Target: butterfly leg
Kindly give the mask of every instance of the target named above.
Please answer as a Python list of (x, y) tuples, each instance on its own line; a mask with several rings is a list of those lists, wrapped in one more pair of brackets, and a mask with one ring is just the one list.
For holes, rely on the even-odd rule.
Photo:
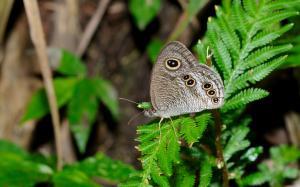
[(159, 130), (160, 134), (159, 143), (160, 141), (162, 136), (161, 135), (161, 122), (162, 122), (164, 118), (161, 118), (159, 122)]
[(209, 47), (207, 47), (206, 61), (206, 63), (205, 64), (210, 67), (212, 66), (211, 55), (212, 57), (212, 51), (211, 53)]

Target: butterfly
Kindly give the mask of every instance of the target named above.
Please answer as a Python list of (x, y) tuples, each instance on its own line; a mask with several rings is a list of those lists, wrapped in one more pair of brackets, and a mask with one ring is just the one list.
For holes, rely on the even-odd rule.
[[(210, 67), (204, 64), (200, 64), (198, 61), (188, 49), (185, 45), (177, 41), (175, 41), (167, 44), (161, 51), (153, 68), (151, 78), (150, 89), (151, 105), (144, 105), (149, 108), (145, 108), (144, 115), (150, 117), (160, 117), (162, 119), (189, 113), (194, 113), (209, 109), (214, 109), (219, 108), (223, 105), (224, 99), (224, 88), (222, 80), (218, 73), (217, 73)], [(144, 107), (141, 104), (139, 108)]]

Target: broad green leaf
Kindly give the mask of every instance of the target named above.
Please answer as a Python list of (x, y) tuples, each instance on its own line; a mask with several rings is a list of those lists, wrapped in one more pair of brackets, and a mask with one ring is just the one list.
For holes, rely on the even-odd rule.
[(6, 140), (0, 140), (0, 156), (3, 153), (10, 153), (15, 154), (19, 156), (24, 158), (28, 156), (27, 152), (26, 152), (18, 146), (14, 144), (13, 143)]
[(117, 91), (109, 81), (99, 78), (94, 78), (93, 80), (92, 78), (94, 88), (97, 96), (106, 106), (110, 111), (112, 115), (115, 119), (118, 119), (119, 115), (119, 108), (118, 104)]
[(65, 50), (61, 50), (61, 58), (58, 66), (56, 70), (60, 73), (69, 76), (81, 76), (81, 77), (86, 75), (86, 67), (80, 59), (74, 54), (70, 52)]
[(158, 13), (160, 9), (161, 5), (161, 1), (159, 0), (129, 0), (129, 9), (134, 18), (134, 20), (136, 24), (140, 30), (144, 30), (146, 27)]
[(55, 187), (101, 187), (101, 185), (96, 183), (89, 178), (86, 174), (79, 170), (66, 169), (62, 171), (57, 173), (54, 175), (52, 180), (54, 184)]
[[(33, 119), (37, 119), (42, 117), (49, 113), (49, 107), (47, 97), (44, 89), (40, 89), (33, 95), (28, 105), (25, 113), (22, 118), (21, 122), (24, 122)], [(78, 80), (77, 78), (56, 78), (53, 83), (56, 95), (58, 106), (59, 108), (66, 104), (69, 101), (73, 94), (73, 91)]]
[(23, 157), (22, 156), (12, 152), (1, 152), (0, 157), (0, 186), (17, 187), (33, 187), (36, 183), (46, 181), (48, 181), (53, 172), (51, 168), (46, 165), (33, 162)]
[(74, 90), (74, 92), (70, 102), (68, 105), (68, 119), (70, 123), (70, 128), (72, 132), (73, 132), (75, 136), (76, 142), (81, 153), (85, 151), (87, 141), (92, 127), (92, 123), (95, 121), (98, 105), (95, 91), (94, 90), (94, 85), (92, 80), (88, 79), (83, 79), (78, 82)]
[(77, 170), (81, 171), (90, 177), (95, 177), (110, 181), (117, 182), (126, 181), (129, 177), (129, 176), (138, 174), (138, 171), (133, 168), (129, 165), (117, 160), (114, 160), (105, 155), (101, 153), (99, 153), (94, 156), (86, 159), (78, 163), (71, 167)]
[(154, 39), (148, 44), (147, 48), (147, 52), (150, 59), (153, 64), (155, 63), (160, 51), (161, 51), (162, 47), (163, 47), (163, 43), (159, 40), (158, 39)]

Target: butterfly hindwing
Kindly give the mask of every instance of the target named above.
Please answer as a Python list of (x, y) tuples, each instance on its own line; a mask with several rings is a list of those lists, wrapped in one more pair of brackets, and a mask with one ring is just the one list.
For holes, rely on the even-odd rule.
[(224, 90), (222, 81), (218, 74), (213, 71), (210, 67), (199, 63), (193, 55), (184, 45), (179, 42), (171, 42), (162, 50), (153, 69), (150, 88), (151, 100), (153, 107), (156, 112), (156, 116), (167, 117), (188, 113), (197, 112), (207, 109), (217, 108), (221, 106), (223, 102), (223, 95)]

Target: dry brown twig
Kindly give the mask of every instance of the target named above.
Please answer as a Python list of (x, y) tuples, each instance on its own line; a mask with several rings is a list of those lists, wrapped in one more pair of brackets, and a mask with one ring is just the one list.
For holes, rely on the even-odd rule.
[(46, 49), (46, 43), (42, 26), (38, 5), (36, 0), (23, 0), (30, 28), (30, 32), (31, 38), (36, 50), (39, 61), (42, 74), (47, 95), (51, 113), (53, 124), (55, 138), (55, 142), (57, 155), (57, 167), (59, 171), (62, 167), (62, 152), (60, 132), (60, 125), (59, 116), (54, 88), (52, 82), (52, 76), (50, 68), (48, 64), (48, 59)]
[(105, 12), (110, 1), (111, 0), (101, 0), (98, 5), (97, 9), (95, 13), (89, 22), (85, 30), (81, 39), (78, 47), (76, 51), (77, 56), (81, 57), (84, 53), (90, 42), (97, 28), (100, 23)]

